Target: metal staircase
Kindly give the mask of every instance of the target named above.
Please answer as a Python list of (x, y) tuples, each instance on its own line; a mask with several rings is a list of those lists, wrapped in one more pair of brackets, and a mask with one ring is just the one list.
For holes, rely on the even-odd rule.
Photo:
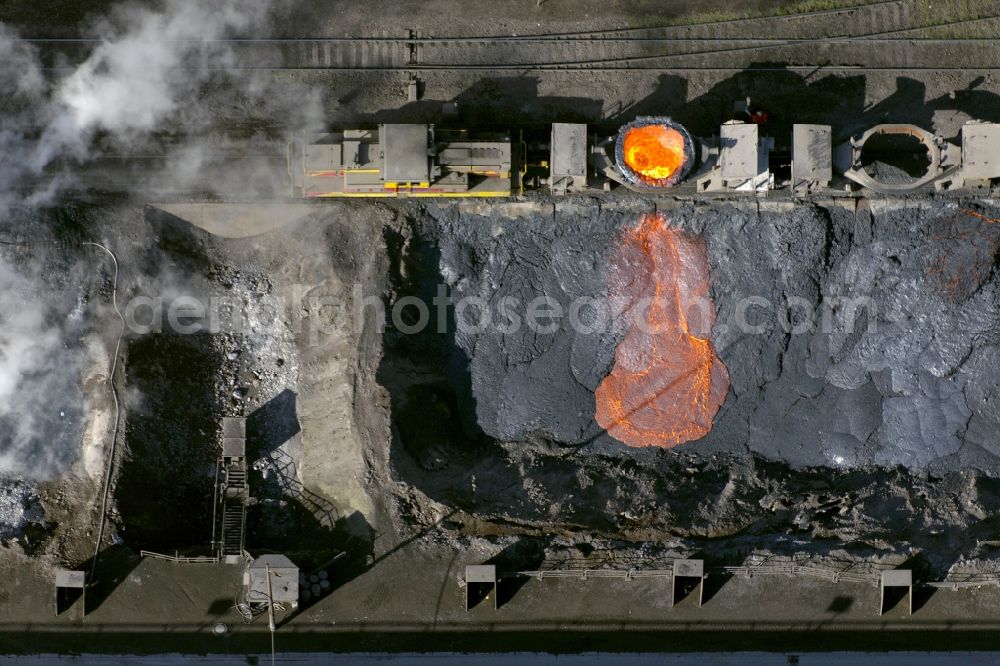
[(245, 554), (244, 541), (247, 505), (250, 499), (247, 478), (247, 467), (245, 453), (245, 419), (225, 417), (223, 421), (223, 450), (217, 464), (215, 500), (213, 526), (213, 547), (221, 560), (230, 557), (241, 557)]
[(246, 509), (246, 501), (248, 497), (248, 487), (246, 481), (246, 471), (245, 466), (232, 465), (225, 470), (225, 482), (222, 506), (222, 519), (220, 539), (220, 556), (233, 555), (241, 556), (243, 552)]

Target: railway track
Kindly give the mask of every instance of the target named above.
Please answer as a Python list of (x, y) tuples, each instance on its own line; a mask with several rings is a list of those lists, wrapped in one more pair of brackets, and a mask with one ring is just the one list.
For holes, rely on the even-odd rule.
[[(1000, 6), (989, 2), (985, 8), (967, 5), (961, 12), (947, 6), (933, 14), (912, 0), (893, 0), (860, 7), (739, 20), (571, 33), (477, 37), (431, 37), (418, 34), (304, 39), (236, 39), (204, 45), (229, 51), (233, 60), (225, 69), (377, 71), (424, 72), (439, 70), (517, 71), (552, 70), (741, 70), (749, 67), (783, 69), (790, 67), (875, 70), (1000, 69)], [(85, 39), (31, 40), (52, 67), (81, 61), (98, 42)]]

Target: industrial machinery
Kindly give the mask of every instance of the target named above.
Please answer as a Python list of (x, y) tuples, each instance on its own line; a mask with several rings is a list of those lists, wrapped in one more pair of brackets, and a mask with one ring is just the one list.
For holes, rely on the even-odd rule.
[(293, 141), (289, 144), (288, 157), (293, 196), (312, 198), (363, 197), (507, 197), (518, 184), (512, 161), (512, 148), (509, 134), (475, 135), (463, 130), (439, 130), (432, 125), (414, 124), (381, 124), (376, 130), (350, 129)]
[(832, 179), (832, 149), (831, 128), (825, 125), (795, 124), (793, 128), (791, 155), (792, 160), (791, 185), (793, 192), (798, 195), (807, 194), (813, 191), (829, 187)]
[(758, 124), (734, 120), (721, 125), (718, 141), (704, 142), (702, 162), (704, 166), (697, 180), (698, 192), (731, 191), (763, 192), (773, 188), (774, 178), (769, 167), (769, 156), (774, 147), (773, 137), (760, 137), (760, 128)]
[[(760, 196), (784, 187), (794, 196), (859, 189), (888, 193), (913, 192), (932, 185), (938, 191), (964, 189), (989, 190), (1000, 181), (1000, 124), (969, 122), (963, 128), (958, 146), (913, 125), (878, 125), (834, 147), (834, 132), (829, 125), (795, 124), (784, 153), (775, 153), (775, 137), (762, 135), (763, 124), (735, 119), (722, 124), (716, 136), (694, 137), (681, 125), (665, 117), (643, 117), (626, 124), (614, 135), (589, 134), (586, 124), (553, 123), (549, 135), (512, 141), (509, 134), (474, 134), (464, 130), (443, 130), (430, 125), (384, 124), (375, 129), (347, 129), (289, 143), (288, 164), (293, 196), (309, 198), (371, 197), (506, 197), (537, 188), (557, 196), (609, 190), (619, 185), (642, 194), (656, 194), (673, 187), (680, 193), (748, 193)], [(889, 182), (866, 171), (866, 145), (876, 138), (888, 136), (914, 140), (918, 151), (926, 151), (929, 165), (919, 176)]]
[[(884, 124), (875, 126), (837, 147), (834, 156), (834, 163), (840, 173), (852, 181), (874, 191), (888, 193), (914, 190), (931, 183), (960, 165), (961, 157), (959, 148), (914, 125), (904, 124)], [(874, 177), (865, 170), (863, 160), (866, 143), (877, 137), (898, 137), (912, 139), (919, 143), (926, 153), (928, 163), (923, 175), (898, 182), (893, 182), (880, 178)]]
[(561, 123), (553, 123), (550, 141), (550, 158), (548, 162), (550, 174), (549, 181), (550, 190), (554, 194), (567, 194), (587, 190), (589, 177), (587, 125), (583, 124)]
[(242, 617), (244, 623), (249, 624), (258, 616), (266, 613), (272, 638), (278, 626), (279, 613), (286, 618), (299, 606), (299, 568), (283, 554), (267, 554), (254, 558), (248, 558), (242, 581), (235, 602), (235, 608)]

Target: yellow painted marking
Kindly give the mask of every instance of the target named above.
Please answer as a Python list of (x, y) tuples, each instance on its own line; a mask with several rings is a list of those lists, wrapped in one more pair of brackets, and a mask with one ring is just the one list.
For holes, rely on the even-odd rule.
[(318, 194), (312, 193), (308, 197), (315, 198), (338, 198), (342, 197), (349, 198), (357, 198), (394, 197), (397, 195), (392, 192), (372, 192), (368, 193), (362, 192), (331, 192), (329, 193)]

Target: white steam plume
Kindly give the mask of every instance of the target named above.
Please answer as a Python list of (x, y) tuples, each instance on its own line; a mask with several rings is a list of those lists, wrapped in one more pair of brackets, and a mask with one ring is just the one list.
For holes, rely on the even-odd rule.
[(127, 146), (154, 131), (196, 97), (198, 87), (217, 71), (232, 63), (231, 55), (219, 39), (260, 26), (269, 11), (269, 3), (251, 0), (227, 0), (209, 3), (168, 0), (160, 11), (125, 4), (94, 29), (101, 42), (83, 63), (54, 83), (45, 80), (36, 50), (0, 23), (0, 88), (7, 93), (4, 129), (0, 135), (0, 214), (13, 205), (34, 205), (52, 202), (62, 182), (15, 196), (12, 190), (25, 187), (25, 178), (36, 178), (57, 160), (84, 162), (94, 154), (94, 139), (99, 133), (117, 146)]
[[(196, 106), (198, 88), (232, 62), (229, 52), (217, 40), (261, 26), (269, 11), (269, 2), (254, 0), (222, 0), (218, 1), (166, 0), (156, 10), (123, 4), (93, 30), (101, 41), (85, 61), (67, 74), (48, 81), (36, 49), (0, 23), (0, 233), (11, 232), (28, 220), (38, 221), (34, 212), (41, 206), (54, 204), (73, 178), (71, 168), (101, 154), (100, 144), (128, 150)], [(51, 477), (68, 466), (78, 454), (78, 441), (63, 441), (69, 435), (78, 435), (85, 404), (80, 384), (86, 361), (81, 340), (88, 327), (72, 319), (75, 300), (56, 296), (44, 277), (0, 261), (0, 474), (34, 480)], [(83, 250), (87, 271), (95, 271), (101, 262)]]
[(79, 312), (73, 313), (73, 300), (65, 291), (62, 298), (54, 297), (53, 285), (49, 285), (49, 298), (42, 298), (43, 276), (28, 274), (23, 267), (18, 273), (5, 261), (0, 260), (0, 473), (34, 480), (48, 478), (75, 458), (74, 441), (80, 431), (82, 416), (82, 393), (79, 377), (81, 361)]

